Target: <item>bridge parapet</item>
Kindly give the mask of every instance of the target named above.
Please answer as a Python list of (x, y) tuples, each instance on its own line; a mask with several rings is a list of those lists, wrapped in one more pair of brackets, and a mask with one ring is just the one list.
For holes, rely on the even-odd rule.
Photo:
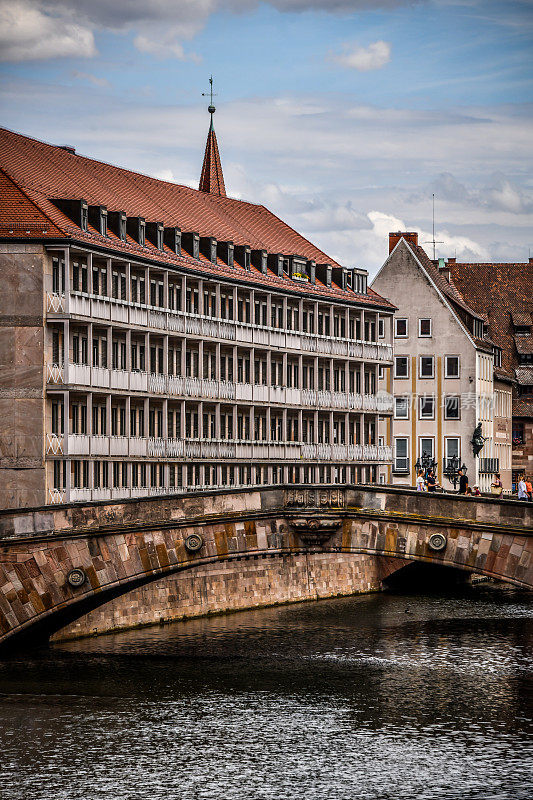
[(146, 527), (163, 522), (179, 524), (192, 519), (209, 521), (225, 515), (261, 514), (277, 510), (291, 512), (304, 508), (341, 510), (382, 518), (401, 518), (438, 525), (455, 521), (484, 527), (497, 526), (516, 529), (525, 533), (533, 533), (533, 504), (516, 500), (494, 500), (490, 498), (473, 498), (450, 494), (430, 494), (402, 488), (374, 485), (339, 485), (262, 486), (249, 489), (219, 490), (112, 501), (97, 501), (64, 505), (0, 511), (0, 540), (31, 537), (39, 538), (57, 534), (97, 531), (118, 526), (142, 526)]

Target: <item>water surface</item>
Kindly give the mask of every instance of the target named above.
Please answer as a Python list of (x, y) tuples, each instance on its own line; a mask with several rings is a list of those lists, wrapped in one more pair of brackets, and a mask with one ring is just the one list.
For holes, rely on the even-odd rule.
[(2, 760), (2, 800), (164, 800), (171, 797), (198, 800), (281, 800), (304, 797), (308, 800), (447, 800), (463, 798), (530, 800), (533, 796), (532, 680), (533, 598), (523, 593), (479, 588), (445, 596), (373, 595), (246, 612), (54, 645), (51, 649), (0, 662), (0, 752)]

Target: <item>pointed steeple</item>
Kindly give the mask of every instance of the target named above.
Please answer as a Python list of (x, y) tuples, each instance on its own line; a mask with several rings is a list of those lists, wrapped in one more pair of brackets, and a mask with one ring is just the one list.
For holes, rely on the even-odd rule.
[(213, 104), (213, 79), (211, 75), (210, 80), (210, 104), (208, 108), (211, 118), (204, 157), (200, 181), (198, 190), (214, 195), (225, 197), (226, 193), (221, 163), (216, 136), (213, 123), (213, 116), (216, 110)]

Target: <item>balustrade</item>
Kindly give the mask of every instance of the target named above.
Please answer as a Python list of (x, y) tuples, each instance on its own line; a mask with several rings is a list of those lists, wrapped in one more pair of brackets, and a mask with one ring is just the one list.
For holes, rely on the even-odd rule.
[[(71, 292), (69, 298), (69, 309), (71, 314), (99, 320), (117, 322), (204, 337), (220, 339), (333, 356), (343, 356), (383, 361), (392, 361), (392, 346), (384, 343), (367, 343), (316, 334), (259, 326), (252, 324), (230, 321), (219, 318), (204, 317), (186, 312), (155, 308), (113, 298), (88, 295), (80, 292)], [(65, 296), (47, 292), (47, 313), (63, 313), (65, 309)]]

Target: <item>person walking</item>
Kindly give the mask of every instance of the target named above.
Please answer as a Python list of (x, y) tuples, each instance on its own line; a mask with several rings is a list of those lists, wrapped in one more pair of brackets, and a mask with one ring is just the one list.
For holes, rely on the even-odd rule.
[(427, 486), (427, 491), (430, 492), (435, 492), (436, 488), (436, 480), (435, 475), (432, 469), (431, 468), (428, 472), (427, 479), (426, 478)]
[(468, 479), (461, 468), (458, 473), (459, 477), (459, 494), (466, 494), (468, 486)]
[(525, 479), (526, 487), (526, 491), (528, 495), (528, 499), (529, 501), (533, 500), (533, 487), (530, 476), (526, 476)]
[(526, 483), (523, 475), (522, 475), (518, 484), (518, 500), (528, 500), (528, 496), (527, 492)]
[(423, 470), (419, 470), (416, 479), (416, 491), (421, 492), (425, 491), (425, 487), (424, 474)]
[(491, 494), (495, 497), (501, 497), (503, 490), (503, 485), (499, 473), (496, 473), (492, 482), (491, 487)]

